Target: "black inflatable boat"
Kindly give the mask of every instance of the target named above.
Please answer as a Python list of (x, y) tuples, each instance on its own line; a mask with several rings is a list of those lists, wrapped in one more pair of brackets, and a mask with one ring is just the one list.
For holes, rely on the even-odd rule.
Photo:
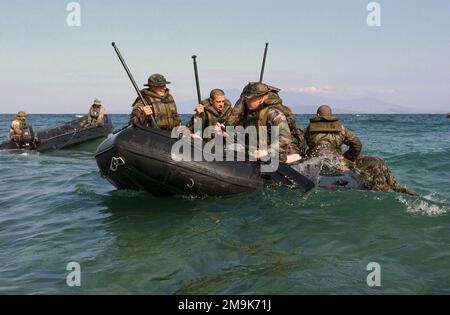
[[(259, 162), (243, 161), (175, 161), (172, 157), (172, 147), (176, 141), (185, 141), (171, 138), (169, 131), (135, 126), (130, 126), (109, 137), (98, 148), (95, 156), (101, 175), (105, 177), (118, 189), (140, 190), (147, 191), (154, 195), (174, 195), (217, 196), (235, 195), (249, 193), (270, 184), (279, 183), (292, 187), (288, 172), (305, 175), (308, 182), (302, 191), (307, 191), (313, 188), (315, 184), (326, 189), (359, 189), (360, 185), (357, 178), (350, 172), (338, 172), (323, 174), (319, 164), (308, 161), (291, 167), (284, 165), (284, 170), (270, 173), (262, 173)], [(191, 157), (203, 149), (192, 144)], [(205, 160), (213, 160), (211, 157)]]
[(32, 149), (41, 152), (51, 150), (68, 148), (69, 147), (87, 142), (99, 138), (105, 137), (113, 131), (113, 125), (111, 120), (106, 114), (103, 126), (83, 128), (83, 123), (87, 118), (86, 116), (66, 123), (60, 126), (42, 131), (43, 132), (37, 132), (37, 136), (40, 142), (36, 145), (32, 144), (28, 146), (19, 146), (17, 143), (9, 141), (0, 144), (0, 150), (9, 150), (25, 148)]
[[(222, 196), (244, 194), (254, 191), (264, 186), (266, 180), (261, 177), (259, 164), (255, 162), (221, 161), (176, 161), (172, 159), (171, 151), (174, 143), (182, 140), (171, 138), (170, 131), (136, 126), (130, 126), (105, 140), (98, 148), (95, 157), (101, 173), (105, 177), (115, 186), (119, 189), (144, 190), (158, 196), (167, 195)], [(192, 154), (203, 149), (192, 144)]]

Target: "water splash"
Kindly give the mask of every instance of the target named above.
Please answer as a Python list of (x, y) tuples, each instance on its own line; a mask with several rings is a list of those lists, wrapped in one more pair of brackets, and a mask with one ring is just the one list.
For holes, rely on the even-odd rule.
[(407, 207), (407, 212), (411, 214), (421, 214), (431, 216), (438, 216), (442, 215), (447, 214), (448, 210), (448, 205), (442, 200), (438, 199), (434, 193), (425, 196), (412, 199), (408, 198), (404, 196), (398, 196), (396, 199)]
[(339, 158), (333, 155), (323, 155), (325, 156), (315, 157), (308, 160), (299, 164), (290, 166), (298, 172), (304, 175), (317, 184), (319, 181), (321, 175), (330, 176), (336, 175), (338, 172), (340, 175), (340, 169), (342, 164), (339, 160)]

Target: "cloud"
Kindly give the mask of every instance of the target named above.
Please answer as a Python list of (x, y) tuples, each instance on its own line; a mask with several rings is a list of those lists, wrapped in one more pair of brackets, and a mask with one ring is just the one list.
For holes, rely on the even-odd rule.
[(312, 94), (316, 94), (321, 95), (325, 94), (330, 94), (331, 90), (332, 89), (326, 88), (322, 88), (311, 86), (309, 87), (295, 87), (287, 88), (286, 91), (289, 92), (297, 93)]
[(398, 90), (393, 88), (387, 87), (366, 87), (362, 86), (346, 87), (324, 86), (323, 87), (311, 86), (305, 87), (292, 87), (285, 89), (285, 91), (295, 93), (314, 95), (330, 96), (343, 98), (360, 97), (377, 97), (390, 96), (398, 94)]

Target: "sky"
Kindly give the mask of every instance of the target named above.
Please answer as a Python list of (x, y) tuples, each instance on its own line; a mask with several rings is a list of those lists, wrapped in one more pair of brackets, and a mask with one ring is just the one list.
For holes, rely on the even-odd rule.
[(58, 0), (16, 1), (0, 0), (0, 113), (11, 113), (24, 110), (30, 113), (82, 113), (87, 111), (95, 98), (101, 98), (109, 113), (129, 113), (136, 94), (113, 50), (111, 42), (116, 42), (140, 87), (151, 73), (162, 73), (173, 83), (169, 86), (181, 113), (192, 113), (196, 97), (195, 83), (191, 55), (197, 55), (202, 95), (205, 99), (212, 88), (223, 88), (233, 101), (247, 82), (258, 81), (265, 41), (270, 43), (264, 81), (282, 89), (281, 96), (285, 96), (297, 113), (302, 113), (302, 107), (320, 105), (321, 100), (342, 105), (350, 104), (363, 112), (382, 111), (387, 105), (413, 113), (450, 113), (450, 0), (423, 1), (411, 0), (379, 1), (381, 22), (380, 27), (370, 27), (367, 23), (369, 1), (361, 0), (329, 1), (247, 0), (178, 0), (76, 1), (80, 6), (80, 26), (70, 27), (67, 23), (69, 1)]

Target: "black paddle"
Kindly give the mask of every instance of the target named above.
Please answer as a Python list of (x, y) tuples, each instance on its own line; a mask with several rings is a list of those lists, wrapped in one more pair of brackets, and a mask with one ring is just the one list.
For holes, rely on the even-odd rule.
[[(274, 181), (289, 185), (292, 188), (297, 189), (303, 192), (307, 192), (315, 187), (315, 183), (303, 175), (299, 173), (286, 164), (280, 163), (277, 169), (271, 173), (270, 178)], [(262, 83), (264, 75), (266, 61), (269, 43), (266, 43), (265, 46), (262, 64), (259, 83)], [(248, 150), (248, 146), (244, 146), (247, 150)]]
[(262, 83), (263, 81), (263, 79), (265, 67), (266, 60), (268, 48), (269, 43), (266, 43), (265, 46), (264, 54), (263, 59), (259, 82)]
[[(135, 89), (137, 94), (144, 106), (149, 106), (149, 105), (143, 96), (134, 79), (118, 48), (115, 43), (114, 41), (112, 44), (117, 55), (125, 70)], [(154, 111), (151, 116), (152, 124), (154, 127), (159, 129), (154, 117)], [(153, 112), (153, 107), (152, 110)]]
[(298, 190), (304, 193), (309, 191), (315, 187), (315, 184), (310, 179), (303, 175), (299, 173), (288, 165), (289, 164), (281, 163), (277, 166), (279, 167), (271, 173), (268, 173), (271, 180), (276, 182), (280, 182), (283, 184), (290, 186), (290, 188)]
[[(196, 83), (197, 95), (198, 104), (201, 104), (202, 98), (201, 100), (201, 95), (199, 81), (198, 71), (196, 59), (198, 57), (195, 55), (192, 56), (193, 62), (195, 79)], [(205, 122), (205, 112), (203, 111), (201, 115), (202, 123), (202, 129)]]

